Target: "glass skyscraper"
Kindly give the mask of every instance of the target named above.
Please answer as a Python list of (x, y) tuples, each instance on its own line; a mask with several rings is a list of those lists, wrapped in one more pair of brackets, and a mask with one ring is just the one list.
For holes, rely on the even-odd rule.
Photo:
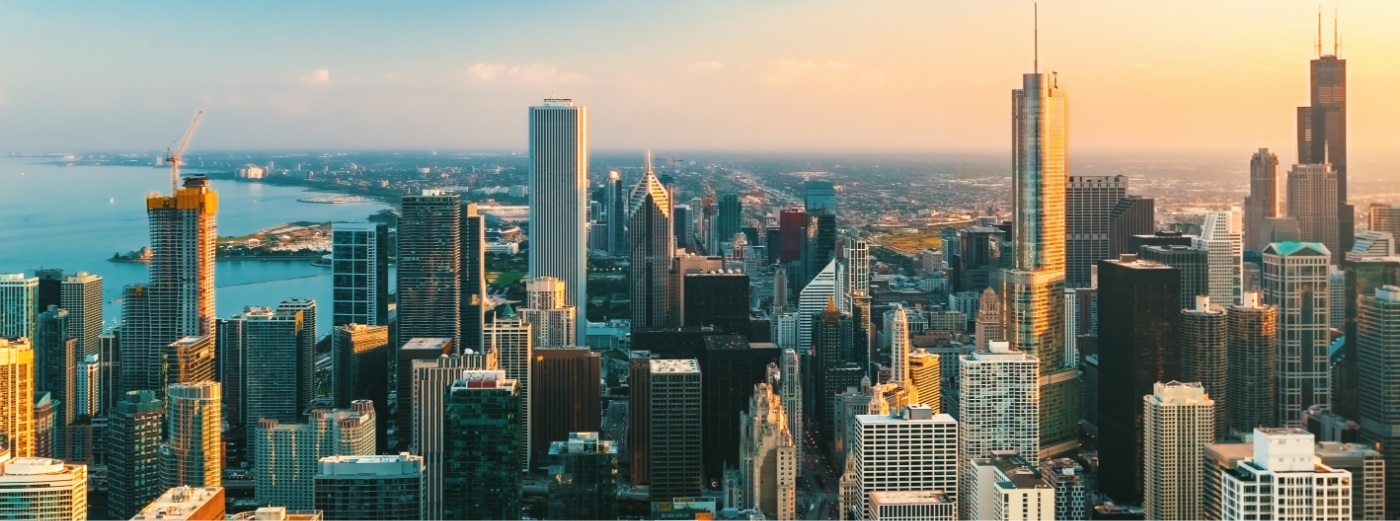
[(587, 114), (586, 107), (575, 105), (572, 99), (545, 99), (543, 105), (529, 108), (529, 145), (530, 165), (529, 204), (530, 246), (528, 252), (528, 275), (531, 280), (547, 276), (563, 280), (566, 287), (566, 304), (576, 307), (579, 324), (575, 329), (578, 345), (584, 345), (586, 332), (586, 262), (589, 158)]

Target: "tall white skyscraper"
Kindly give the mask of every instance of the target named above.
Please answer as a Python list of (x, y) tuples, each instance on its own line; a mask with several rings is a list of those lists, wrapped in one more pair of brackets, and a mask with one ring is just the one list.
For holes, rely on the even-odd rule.
[[(1039, 417), (1039, 361), (1035, 357), (1011, 348), (1007, 342), (990, 342), (988, 348), (961, 356), (959, 362), (959, 448), (957, 460), (965, 475), (973, 471), (969, 466), (974, 458), (988, 458), (994, 451), (1008, 450), (1029, 455), (1038, 454), (1040, 435), (1035, 419)], [(959, 510), (961, 518), (967, 519), (970, 514), (970, 503), (962, 502)], [(970, 482), (964, 480), (960, 497), (971, 498)]]
[[(494, 321), (483, 328), (483, 337), (485, 344), (498, 357), (499, 369), (506, 373), (506, 377), (515, 380), (519, 407), (519, 411), (516, 417), (520, 424), (518, 431), (521, 441), (520, 447), (531, 447), (531, 409), (532, 393), (530, 383), (533, 363), (532, 324), (523, 321), (507, 304)], [(522, 468), (529, 468), (531, 450), (521, 449)]]
[(546, 99), (542, 105), (529, 108), (529, 144), (530, 166), (529, 195), (530, 246), (528, 256), (528, 272), (531, 279), (549, 276), (562, 280), (566, 287), (566, 303), (577, 310), (576, 345), (585, 345), (586, 323), (586, 279), (589, 145), (586, 107), (575, 105), (572, 99)]
[(860, 498), (852, 505), (856, 519), (871, 519), (870, 493), (878, 491), (940, 491), (950, 501), (957, 501), (958, 475), (957, 455), (959, 423), (949, 415), (936, 413), (926, 405), (914, 405), (888, 415), (856, 415), (855, 420), (855, 437), (852, 454), (855, 461), (857, 490)]
[(526, 287), (529, 307), (519, 309), (518, 313), (524, 321), (531, 324), (534, 348), (556, 348), (574, 346), (576, 340), (577, 310), (565, 303), (566, 290), (562, 280), (552, 277), (545, 277), (527, 282)]
[[(784, 349), (779, 359), (780, 375), (779, 390), (788, 418), (790, 432), (796, 437), (800, 438), (806, 434), (803, 428), (803, 408), (801, 358), (794, 349)], [(795, 449), (797, 460), (802, 462), (802, 443), (798, 443)]]
[(103, 278), (86, 272), (67, 275), (60, 284), (62, 307), (70, 312), (68, 324), (69, 337), (77, 338), (83, 356), (99, 354), (99, 339), (103, 329)]
[(847, 272), (844, 290), (846, 298), (841, 300), (841, 311), (848, 313), (852, 312), (852, 296), (868, 294), (870, 279), (870, 250), (868, 241), (858, 237), (847, 237), (843, 253), (846, 263)]
[(34, 339), (36, 330), (36, 317), (38, 310), (38, 277), (27, 277), (21, 273), (0, 274), (0, 337)]
[(1244, 459), (1233, 468), (1219, 469), (1223, 492), (1221, 513), (1224, 520), (1268, 519), (1281, 520), (1287, 519), (1340, 521), (1352, 519), (1351, 496), (1353, 477), (1349, 471), (1334, 469), (1321, 463), (1316, 456), (1313, 434), (1305, 430), (1294, 428), (1256, 428), (1253, 437), (1253, 457)]
[(1235, 211), (1206, 213), (1201, 235), (1193, 240), (1193, 248), (1207, 252), (1208, 277), (1208, 293), (1212, 302), (1221, 305), (1236, 305), (1241, 304), (1243, 264), (1243, 233), (1240, 213)]
[(808, 349), (812, 345), (814, 324), (817, 317), (825, 308), (829, 300), (835, 298), (837, 261), (833, 258), (801, 291), (799, 295), (798, 312), (797, 349)]
[(1148, 519), (1167, 520), (1181, 520), (1202, 519), (1202, 459), (1205, 445), (1214, 441), (1215, 404), (1199, 383), (1182, 383), (1173, 381), (1168, 383), (1157, 382), (1154, 386), (1154, 393), (1144, 397), (1145, 487), (1144, 509)]
[(1329, 352), (1330, 296), (1328, 270), (1331, 253), (1324, 244), (1313, 242), (1283, 242), (1270, 244), (1263, 250), (1263, 302), (1276, 306), (1278, 315), (1278, 387), (1277, 418), (1280, 423), (1295, 424), (1303, 410), (1314, 405), (1331, 406), (1332, 374)]
[(890, 381), (902, 386), (909, 378), (909, 353), (912, 348), (909, 344), (909, 314), (904, 312), (904, 307), (897, 304), (888, 312), (892, 315), (887, 322), (890, 326)]

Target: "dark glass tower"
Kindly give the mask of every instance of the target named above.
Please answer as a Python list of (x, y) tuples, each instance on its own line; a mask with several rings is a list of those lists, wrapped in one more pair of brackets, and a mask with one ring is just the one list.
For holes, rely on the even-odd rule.
[(1339, 233), (1342, 251), (1350, 251), (1354, 234), (1354, 209), (1348, 203), (1348, 168), (1346, 114), (1346, 61), (1339, 57), (1339, 46), (1335, 39), (1332, 54), (1325, 54), (1321, 42), (1321, 22), (1319, 17), (1317, 57), (1310, 62), (1310, 106), (1297, 108), (1297, 120), (1298, 164), (1309, 164), (1331, 163), (1337, 175), (1337, 204)]
[(520, 517), (521, 484), (520, 461), (520, 423), (517, 419), (519, 397), (515, 380), (507, 379), (503, 371), (469, 371), (449, 388), (444, 404), (444, 467), (442, 471), (443, 519), (511, 519)]
[(125, 394), (110, 410), (106, 453), (109, 473), (109, 517), (117, 519), (130, 518), (163, 492), (160, 485), (158, 457), (165, 407), (152, 391), (132, 391)]
[(742, 205), (737, 193), (728, 192), (720, 195), (718, 203), (718, 220), (716, 230), (719, 242), (730, 242), (736, 234), (740, 233), (742, 222)]
[(464, 204), (461, 209), (460, 274), (460, 327), (463, 344), (458, 347), (459, 351), (469, 349), (479, 351), (483, 348), (482, 331), (484, 326), (486, 306), (484, 306), (486, 289), (485, 274), (485, 216), (479, 213), (476, 203)]
[[(461, 341), (460, 316), (461, 210), (458, 195), (426, 190), (422, 195), (405, 195), (402, 199), (403, 216), (399, 221), (398, 233), (397, 298), (397, 338), (394, 343), (397, 347), (412, 338), (451, 338), (453, 347), (460, 351)], [(531, 249), (539, 242), (533, 239)]]

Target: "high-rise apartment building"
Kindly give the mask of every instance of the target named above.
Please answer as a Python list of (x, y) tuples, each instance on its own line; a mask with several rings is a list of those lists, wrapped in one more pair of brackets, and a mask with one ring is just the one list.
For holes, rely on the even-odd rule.
[(618, 448), (616, 442), (599, 439), (598, 432), (572, 432), (564, 440), (552, 442), (548, 451), (549, 495), (549, 519), (617, 519), (618, 461)]
[(699, 362), (695, 360), (654, 360), (649, 360), (648, 397), (649, 421), (647, 449), (648, 476), (652, 501), (667, 501), (679, 497), (696, 497), (704, 489), (702, 457), (702, 377)]
[[(443, 408), (444, 441), (442, 479), (442, 519), (507, 519), (520, 516), (521, 489), (520, 452), (526, 451), (517, 432), (521, 425), (517, 418), (519, 396), (514, 380), (508, 378), (506, 372), (499, 371), (463, 371), (460, 379), (449, 388)], [(456, 433), (471, 433), (470, 437)]]
[(332, 456), (369, 455), (375, 454), (375, 428), (373, 404), (367, 401), (352, 402), (350, 409), (312, 409), (305, 423), (280, 423), (277, 419), (269, 418), (260, 419), (253, 432), (255, 497), (259, 503), (281, 506), (294, 510), (308, 510), (313, 508), (315, 492), (313, 479), (317, 472), (319, 459)]
[(969, 514), (965, 519), (1047, 521), (1055, 519), (1055, 489), (1045, 483), (1040, 470), (1033, 460), (1027, 460), (1014, 451), (998, 451), (982, 457), (974, 457), (965, 468), (969, 471), (962, 477), (967, 483), (968, 495), (962, 497)]
[(587, 348), (546, 348), (533, 351), (531, 375), (534, 384), (530, 392), (533, 403), (529, 412), (534, 416), (530, 423), (532, 445), (525, 449), (534, 451), (532, 458), (538, 465), (547, 462), (551, 444), (569, 437), (570, 433), (587, 432), (598, 432), (601, 426), (601, 356)]
[(630, 266), (632, 327), (665, 327), (671, 324), (675, 311), (672, 306), (674, 286), (668, 274), (675, 251), (673, 235), (671, 203), (668, 192), (653, 173), (648, 155), (646, 170), (642, 178), (629, 194), (628, 211), (628, 235)]
[(1119, 200), (1126, 197), (1129, 184), (1127, 175), (1109, 176), (1069, 176), (1066, 188), (1066, 288), (1091, 287), (1091, 271), (1098, 261), (1109, 257), (1109, 223), (1111, 212)]
[(530, 468), (531, 454), (530, 454), (533, 413), (531, 407), (533, 399), (533, 391), (531, 386), (533, 363), (532, 324), (523, 321), (508, 304), (498, 314), (495, 321), (487, 325), (484, 331), (485, 344), (498, 358), (499, 367), (513, 382), (520, 398), (516, 402), (520, 409), (515, 417), (520, 424), (519, 428), (514, 430), (521, 438), (520, 449), (517, 453), (521, 458), (522, 469)]
[(1232, 469), (1221, 470), (1222, 505), (1221, 510), (1222, 518), (1227, 520), (1260, 519), (1305, 519), (1337, 521), (1352, 519), (1351, 490), (1352, 473), (1326, 466), (1317, 460), (1312, 433), (1297, 428), (1258, 428), (1253, 433), (1253, 457), (1242, 460)]
[(460, 211), (461, 222), (459, 228), (461, 233), (460, 246), (459, 276), (460, 296), (459, 312), (462, 343), (458, 349), (479, 349), (484, 345), (482, 333), (488, 308), (485, 264), (486, 250), (486, 225), (485, 216), (474, 202), (463, 205)]
[(1342, 249), (1341, 234), (1346, 233), (1349, 244), (1354, 231), (1350, 229), (1340, 230), (1338, 218), (1338, 175), (1329, 164), (1296, 164), (1287, 174), (1287, 194), (1286, 205), (1288, 216), (1297, 220), (1299, 233), (1298, 241), (1322, 243), (1331, 252), (1333, 264), (1339, 264), (1343, 253), (1349, 249)]
[(909, 374), (914, 396), (911, 397), (911, 402), (927, 405), (935, 411), (942, 411), (941, 390), (942, 381), (940, 356), (921, 348), (909, 353)]
[(314, 508), (322, 512), (327, 519), (419, 520), (428, 519), (423, 498), (423, 458), (405, 453), (395, 455), (368, 455), (332, 456), (319, 459), (313, 480), (314, 492)]
[(218, 382), (205, 381), (195, 383), (170, 385), (166, 394), (166, 440), (159, 449), (159, 471), (161, 489), (167, 489), (185, 485), (193, 487), (220, 486), (224, 459), (221, 422), (221, 386)]
[(1303, 410), (1314, 405), (1331, 406), (1332, 376), (1330, 357), (1328, 266), (1332, 258), (1330, 250), (1323, 244), (1314, 242), (1285, 242), (1270, 244), (1263, 252), (1263, 302), (1278, 307), (1278, 354), (1280, 363), (1278, 381), (1277, 421), (1292, 425)]
[(558, 348), (574, 346), (577, 337), (574, 331), (577, 324), (576, 309), (565, 304), (566, 291), (562, 280), (552, 277), (544, 277), (526, 282), (527, 300), (528, 307), (517, 310), (521, 318), (532, 326), (533, 346), (539, 348)]
[(1250, 159), (1250, 192), (1244, 203), (1244, 220), (1245, 248), (1251, 251), (1261, 252), (1272, 241), (1271, 220), (1287, 216), (1284, 203), (1286, 183), (1280, 178), (1278, 157), (1266, 148), (1260, 148)]
[(741, 413), (740, 426), (740, 454), (739, 471), (742, 476), (742, 484), (740, 508), (754, 508), (774, 519), (796, 519), (797, 502), (796, 485), (797, 469), (799, 465), (796, 454), (796, 446), (800, 441), (789, 429), (788, 418), (780, 397), (774, 394), (768, 384), (759, 384), (754, 387), (748, 411)]
[(421, 195), (403, 195), (402, 200), (403, 216), (399, 219), (397, 238), (397, 345), (413, 338), (451, 338), (453, 346), (460, 351), (462, 347), (460, 316), (461, 286), (461, 208), (458, 194), (426, 189)]
[[(397, 444), (390, 446), (395, 450), (401, 450), (413, 442), (418, 423), (415, 414), (416, 403), (414, 392), (415, 386), (414, 361), (428, 361), (434, 363), (440, 358), (450, 355), (453, 351), (453, 345), (450, 338), (417, 338), (408, 340), (396, 352), (395, 376), (397, 403)], [(423, 455), (422, 451), (410, 450), (416, 454)]]
[(529, 108), (529, 205), (530, 239), (528, 276), (532, 279), (549, 276), (563, 280), (566, 288), (566, 304), (578, 310), (575, 345), (585, 345), (586, 323), (586, 224), (589, 157), (587, 109), (570, 99), (545, 99), (543, 105)]
[(400, 435), (409, 438), (408, 452), (422, 456), (424, 461), (424, 489), (423, 494), (426, 512), (429, 519), (440, 519), (443, 507), (443, 469), (447, 468), (443, 450), (447, 440), (454, 432), (444, 426), (446, 396), (451, 386), (459, 380), (464, 371), (493, 371), (497, 369), (490, 354), (442, 356), (434, 359), (422, 359), (409, 361), (408, 375), (411, 392), (408, 405), (400, 405), (400, 418), (410, 418), (411, 428)]
[(855, 420), (855, 437), (852, 454), (855, 464), (855, 481), (858, 498), (852, 505), (855, 519), (872, 519), (871, 493), (878, 491), (939, 491), (953, 504), (959, 501), (958, 439), (960, 428), (958, 422), (947, 414), (935, 414), (928, 406), (912, 405), (886, 415), (856, 415)]
[(909, 379), (909, 355), (912, 350), (910, 336), (908, 315), (901, 305), (895, 304), (894, 309), (888, 312), (891, 316), (886, 320), (890, 326), (888, 332), (890, 340), (891, 366), (891, 372), (890, 381), (902, 385)]
[[(1027, 454), (1038, 454), (1040, 443), (1039, 423), (1031, 419), (1039, 417), (1040, 398), (1039, 371), (1042, 366), (1035, 357), (1013, 348), (1007, 342), (993, 341), (984, 349), (959, 357), (959, 405), (958, 440), (956, 460), (964, 475), (973, 471), (969, 466), (973, 458), (986, 457), (999, 450), (1009, 450)], [(971, 482), (964, 482), (960, 497), (972, 498)], [(959, 513), (965, 518), (971, 514), (971, 503), (963, 502)]]
[(1115, 258), (1122, 254), (1135, 254), (1139, 253), (1131, 244), (1132, 237), (1138, 235), (1151, 235), (1156, 231), (1155, 220), (1155, 199), (1131, 195), (1118, 200), (1110, 213), (1109, 220), (1109, 258)]
[(1339, 58), (1339, 44), (1335, 40), (1332, 54), (1325, 54), (1322, 48), (1320, 23), (1319, 22), (1317, 57), (1310, 61), (1310, 106), (1298, 107), (1297, 120), (1298, 164), (1332, 164), (1337, 174), (1336, 197), (1337, 222), (1340, 232), (1339, 248), (1331, 251), (1350, 251), (1354, 225), (1354, 209), (1348, 202), (1348, 169), (1346, 109), (1346, 60)]
[(1039, 417), (1040, 452), (1046, 456), (1072, 451), (1078, 444), (1078, 397), (1076, 392), (1077, 362), (1066, 358), (1062, 318), (1065, 281), (1065, 192), (1068, 146), (1065, 95), (1052, 75), (1036, 72), (1023, 75), (1023, 88), (1013, 91), (1013, 174), (1012, 263), (1001, 276), (1007, 338), (1011, 347), (1035, 357), (1041, 364), (1041, 384)]
[(242, 392), (236, 410), (249, 427), (262, 419), (273, 419), (286, 423), (299, 422), (315, 393), (314, 371), (315, 345), (315, 301), (289, 300), (279, 304), (278, 309), (247, 307), (242, 315), (233, 319), (242, 321), (241, 346), (236, 350), (242, 355)]
[(1400, 442), (1400, 415), (1391, 404), (1400, 398), (1400, 355), (1396, 352), (1400, 343), (1400, 286), (1386, 285), (1360, 298), (1358, 324), (1358, 355), (1359, 419), (1362, 440), (1381, 448), (1386, 460), (1386, 491), (1387, 519), (1400, 513), (1400, 454), (1384, 449)]
[(1145, 467), (1144, 508), (1148, 518), (1161, 520), (1184, 519), (1203, 519), (1201, 499), (1203, 448), (1215, 440), (1215, 403), (1199, 383), (1155, 382), (1153, 394), (1143, 397), (1144, 420), (1143, 435), (1145, 446), (1144, 461)]
[(389, 364), (391, 353), (389, 342), (388, 326), (372, 326), (354, 323), (336, 326), (333, 332), (331, 360), (331, 394), (334, 407), (347, 410), (354, 400), (369, 400), (375, 411), (377, 453), (387, 450)]
[(99, 354), (99, 338), (103, 331), (103, 278), (86, 272), (81, 272), (65, 276), (60, 283), (60, 307), (69, 311), (68, 336), (77, 338), (83, 356)]
[(1143, 412), (1142, 397), (1152, 393), (1154, 383), (1179, 380), (1181, 363), (1178, 323), (1183, 307), (1179, 302), (1180, 271), (1165, 265), (1137, 259), (1135, 255), (1125, 254), (1118, 259), (1100, 261), (1098, 265), (1099, 361), (1099, 401), (1098, 426), (1100, 434), (1101, 490), (1120, 502), (1136, 502), (1142, 497), (1144, 480)]
[(1229, 433), (1228, 409), (1229, 395), (1228, 352), (1230, 341), (1228, 316), (1222, 307), (1211, 304), (1209, 297), (1201, 296), (1193, 299), (1194, 306), (1183, 309), (1180, 316), (1180, 337), (1181, 379), (1186, 382), (1199, 383), (1215, 404), (1215, 434), (1212, 441), (1223, 440)]
[[(1367, 231), (1357, 237), (1356, 248), (1348, 253), (1343, 265), (1344, 300), (1343, 339), (1340, 360), (1335, 371), (1333, 404), (1329, 409), (1348, 418), (1358, 418), (1358, 414), (1359, 334), (1359, 302), (1363, 296), (1373, 295), (1375, 291), (1385, 285), (1400, 285), (1400, 257), (1395, 257), (1393, 239), (1388, 233)], [(1329, 275), (1329, 293), (1332, 293), (1332, 279)]]
[(109, 409), (106, 448), (108, 475), (108, 514), (114, 518), (128, 518), (135, 515), (148, 503), (161, 495), (159, 457), (164, 410), (164, 406), (153, 391), (129, 391)]
[(6, 449), (11, 456), (18, 458), (29, 457), (35, 453), (34, 388), (35, 358), (32, 344), (25, 338), (9, 340), (0, 337), (0, 431), (5, 434)]
[(4, 471), (0, 475), (0, 518), (18, 520), (87, 519), (89, 479), (87, 465), (66, 464), (57, 459), (29, 457), (11, 457), (4, 455), (0, 461)]
[(1226, 413), (1228, 426), (1231, 431), (1242, 434), (1250, 432), (1256, 427), (1275, 425), (1277, 421), (1278, 334), (1277, 306), (1261, 304), (1259, 294), (1255, 292), (1244, 293), (1242, 304), (1229, 307), (1226, 316), (1228, 325)]
[(378, 326), (388, 326), (389, 277), (388, 273), (390, 248), (387, 225), (372, 223), (333, 223), (331, 235), (332, 277), (332, 326), (339, 327), (350, 323)]
[(36, 317), (38, 310), (38, 293), (39, 279), (35, 277), (27, 277), (20, 273), (13, 274), (0, 274), (0, 337), (13, 338), (34, 338), (36, 327)]
[(1193, 240), (1193, 248), (1205, 251), (1207, 255), (1207, 292), (1214, 303), (1221, 305), (1239, 304), (1242, 292), (1243, 262), (1243, 246), (1241, 216), (1237, 211), (1207, 213), (1202, 228), (1201, 236)]
[(160, 354), (162, 389), (177, 383), (190, 383), (204, 381), (214, 381), (216, 377), (215, 364), (215, 337), (203, 336), (181, 338), (165, 347)]
[(1323, 464), (1334, 469), (1347, 471), (1352, 474), (1351, 493), (1353, 519), (1364, 520), (1379, 520), (1388, 519), (1385, 514), (1386, 506), (1385, 460), (1381, 453), (1373, 448), (1353, 443), (1345, 443), (1334, 441), (1318, 441), (1314, 451)]

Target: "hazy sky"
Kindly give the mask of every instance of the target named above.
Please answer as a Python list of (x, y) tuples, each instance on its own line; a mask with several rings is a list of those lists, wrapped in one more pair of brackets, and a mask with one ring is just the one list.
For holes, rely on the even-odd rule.
[[(157, 150), (179, 136), (196, 108), (207, 112), (192, 150), (274, 148), (473, 149), (525, 147), (526, 107), (557, 91), (589, 106), (594, 149), (1002, 151), (1009, 149), (1009, 92), (1032, 67), (1031, 2), (1018, 1), (771, 1), (682, 2), (174, 2), (0, 2), (0, 151)], [(1292, 157), (1294, 107), (1307, 103), (1307, 61), (1313, 57), (1317, 3), (1291, 0), (1150, 2), (1046, 0), (1039, 5), (1041, 70), (1056, 71), (1070, 101), (1072, 148), (1077, 151), (1248, 152), (1265, 145)], [(1352, 150), (1400, 150), (1400, 30), (1400, 1), (1340, 2), (1343, 55), (1348, 61), (1350, 138)], [(1332, 5), (1325, 5), (1325, 38), (1330, 53)]]

